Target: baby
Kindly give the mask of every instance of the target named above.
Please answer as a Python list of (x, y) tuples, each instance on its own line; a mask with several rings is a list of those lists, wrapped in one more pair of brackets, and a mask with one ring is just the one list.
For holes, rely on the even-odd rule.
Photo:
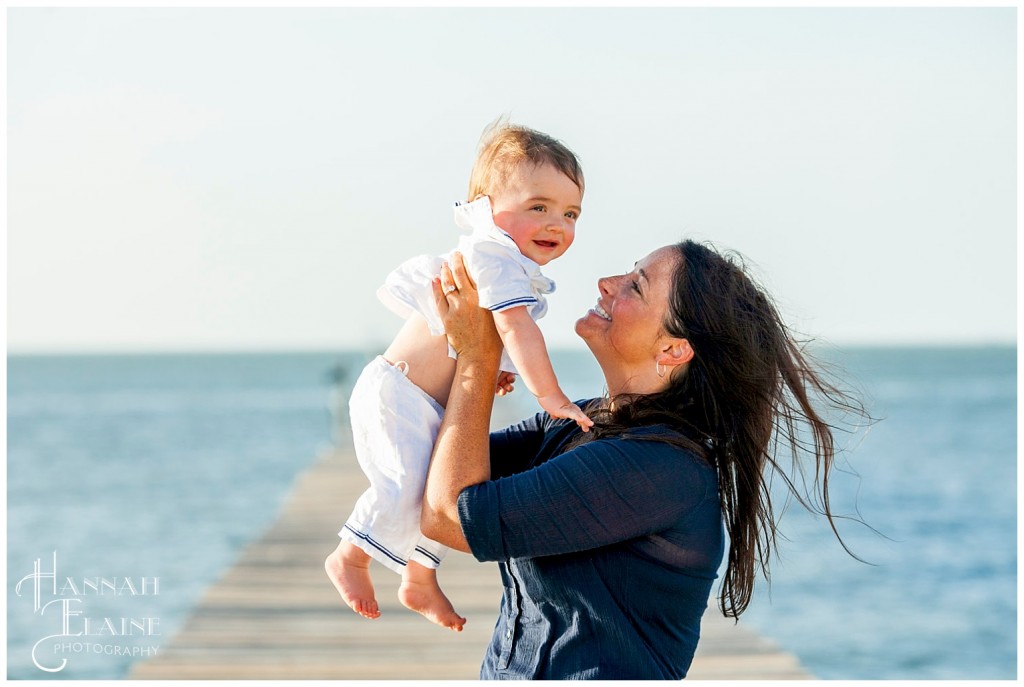
[[(402, 575), (399, 597), (402, 604), (440, 625), (460, 632), (465, 622), (439, 587), (435, 572), (448, 549), (420, 534), (419, 521), (423, 490), (430, 457), (454, 377), (455, 366), (434, 301), (431, 283), (439, 274), (444, 257), (418, 256), (402, 264), (387, 277), (377, 296), (407, 321), (385, 352), (365, 367), (355, 385), (349, 403), (356, 456), (370, 483), (339, 534), (342, 541), (325, 562), (327, 573), (347, 605), (366, 618), (380, 617), (368, 566), (374, 559)], [(553, 292), (555, 284), (541, 273), (540, 267), (564, 254), (573, 241), (584, 188), (582, 170), (574, 154), (560, 142), (538, 131), (498, 122), (485, 131), (470, 179), (469, 202), (455, 205), (456, 224), (472, 233), (461, 237), (458, 247), (479, 290), (480, 305), (491, 310), (505, 348), (495, 392), (501, 395), (511, 390), (517, 373), (550, 416), (575, 420), (585, 432), (594, 424), (560, 389), (536, 320), (546, 312), (545, 294)]]

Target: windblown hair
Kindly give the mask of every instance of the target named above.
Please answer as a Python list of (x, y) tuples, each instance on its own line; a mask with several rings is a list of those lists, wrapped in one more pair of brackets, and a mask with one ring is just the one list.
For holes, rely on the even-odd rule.
[[(829, 479), (836, 451), (833, 430), (817, 406), (866, 417), (862, 404), (826, 379), (824, 371), (788, 329), (768, 295), (747, 275), (740, 258), (734, 254), (725, 257), (706, 245), (685, 241), (676, 246), (681, 258), (674, 277), (665, 329), (670, 336), (688, 339), (695, 355), (686, 368), (674, 373), (668, 388), (659, 393), (603, 399), (587, 410), (595, 424), (589, 440), (611, 435), (628, 436), (631, 427), (661, 423), (677, 430), (682, 438), (673, 441), (700, 454), (716, 467), (723, 516), (730, 541), (726, 570), (719, 593), (720, 608), (725, 616), (738, 618), (750, 602), (758, 567), (769, 581), (769, 561), (776, 542), (777, 521), (769, 489), (772, 475), (779, 475), (794, 498), (807, 509), (824, 514), (843, 547), (852, 554), (839, 535), (829, 504)], [(792, 462), (788, 473), (779, 462), (787, 453)], [(813, 480), (809, 488), (805, 469), (813, 466)]]
[(480, 195), (489, 195), (503, 190), (518, 167), (526, 161), (535, 165), (551, 164), (574, 182), (582, 194), (585, 185), (582, 168), (575, 154), (560, 141), (544, 133), (525, 127), (507, 123), (504, 119), (499, 119), (488, 126), (483, 133), (469, 183), (468, 199), (473, 200)]

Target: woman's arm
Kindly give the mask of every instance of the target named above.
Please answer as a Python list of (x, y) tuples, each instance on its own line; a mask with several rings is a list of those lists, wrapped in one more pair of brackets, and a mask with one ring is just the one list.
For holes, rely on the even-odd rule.
[[(677, 448), (655, 441), (602, 441), (582, 446), (532, 469), (498, 481), (490, 481), (489, 425), (493, 396), (493, 380), (498, 371), (501, 343), (489, 312), (479, 307), (476, 291), (458, 255), (452, 258), (452, 271), (443, 270), (442, 282), (459, 286), (457, 291), (445, 296), (439, 281), (434, 284), (435, 296), (450, 342), (459, 355), (452, 390), (428, 471), (421, 515), (421, 532), (432, 539), (483, 560), (501, 560), (508, 557), (549, 555), (594, 548), (663, 530), (717, 496), (714, 474), (695, 456), (685, 460)], [(464, 533), (459, 513), (460, 504), (473, 515)], [(467, 531), (475, 544), (470, 548)]]
[(701, 520), (720, 528), (720, 514), (714, 470), (698, 456), (660, 440), (636, 438), (592, 441), (565, 452), (533, 468), (505, 478), (469, 486), (463, 490), (458, 499), (463, 530), (473, 556), (482, 561), (555, 555), (594, 549), (680, 527), (699, 528)]
[[(433, 282), (434, 296), (450, 343), (458, 354), (455, 377), (428, 471), (421, 513), (421, 530), (425, 536), (457, 550), (471, 552), (461, 527), (457, 507), (458, 497), (464, 488), (490, 480), (489, 431), (490, 419), (502, 345), (490, 312), (479, 307), (476, 289), (466, 270), (460, 254), (454, 253), (450, 270), (445, 266), (441, 279)], [(449, 288), (453, 283), (457, 290), (445, 295), (442, 288)]]

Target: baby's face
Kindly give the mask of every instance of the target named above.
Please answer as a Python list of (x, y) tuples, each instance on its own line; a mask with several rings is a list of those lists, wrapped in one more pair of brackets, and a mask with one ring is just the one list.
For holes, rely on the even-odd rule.
[(536, 166), (528, 163), (520, 165), (503, 190), (490, 196), (495, 224), (509, 234), (524, 255), (542, 266), (564, 254), (574, 240), (576, 222), (581, 212), (582, 193), (572, 180), (552, 165), (547, 164)]

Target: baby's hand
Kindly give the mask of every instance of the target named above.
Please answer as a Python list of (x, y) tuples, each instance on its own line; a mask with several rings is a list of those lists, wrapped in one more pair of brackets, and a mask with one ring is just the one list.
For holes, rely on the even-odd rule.
[(542, 408), (551, 416), (556, 418), (569, 419), (576, 421), (580, 427), (585, 433), (595, 424), (578, 406), (573, 403), (562, 393), (557, 393), (547, 396), (537, 398)]
[(514, 389), (513, 385), (516, 380), (516, 375), (506, 371), (500, 371), (497, 382), (496, 395), (501, 396), (511, 393)]

